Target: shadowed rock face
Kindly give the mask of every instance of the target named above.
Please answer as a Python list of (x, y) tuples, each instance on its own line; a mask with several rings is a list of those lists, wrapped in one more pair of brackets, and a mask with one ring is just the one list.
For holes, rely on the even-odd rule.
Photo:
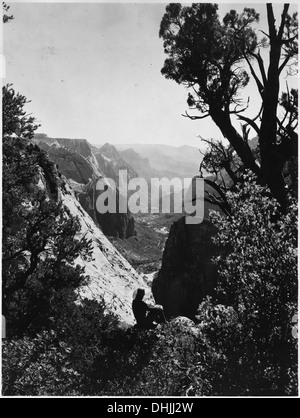
[[(101, 192), (95, 189), (96, 182), (91, 182), (87, 187), (84, 193), (79, 193), (78, 198), (80, 203), (85, 210), (95, 221), (101, 228), (103, 232), (106, 236), (114, 237), (118, 237), (122, 239), (129, 238), (135, 235), (135, 224), (134, 219), (130, 213), (121, 213), (111, 214), (113, 213), (100, 214), (96, 209), (96, 202), (97, 198)], [(117, 197), (117, 209), (119, 205), (118, 196)]]
[(143, 158), (135, 151), (131, 148), (128, 149), (123, 151), (119, 151), (119, 152), (122, 157), (126, 162), (127, 163), (134, 168), (134, 170), (138, 173), (137, 177), (141, 177), (146, 179), (148, 181), (155, 177), (161, 177), (159, 172), (151, 167), (148, 159), (147, 158)]
[(98, 165), (105, 176), (105, 177), (109, 178), (113, 180), (118, 184), (119, 180), (119, 170), (126, 170), (129, 180), (139, 177), (136, 171), (128, 164), (125, 161), (120, 155), (115, 147), (109, 144), (105, 144), (104, 146), (99, 149), (95, 149), (94, 152)]
[(77, 152), (86, 158), (88, 158), (92, 156), (92, 152), (91, 147), (87, 140), (85, 139), (60, 138), (51, 138), (44, 134), (35, 134), (34, 140), (39, 144), (42, 142), (50, 146), (56, 143), (57, 143), (61, 146)]
[[(79, 153), (69, 150), (65, 148), (58, 148), (51, 146), (47, 151), (50, 159), (56, 163), (59, 168), (60, 172), (68, 178), (82, 184), (87, 184), (95, 175), (94, 170), (90, 163), (81, 155)], [(43, 148), (42, 144), (39, 145)]]
[(172, 225), (166, 245), (161, 269), (153, 282), (152, 289), (156, 303), (163, 305), (167, 317), (185, 316), (193, 319), (197, 312), (198, 306), (205, 296), (212, 294), (218, 281), (218, 276), (216, 267), (212, 262), (212, 257), (218, 255), (218, 248), (212, 241), (212, 237), (216, 230), (214, 226), (206, 219), (200, 225), (185, 225), (185, 218), (182, 218)]

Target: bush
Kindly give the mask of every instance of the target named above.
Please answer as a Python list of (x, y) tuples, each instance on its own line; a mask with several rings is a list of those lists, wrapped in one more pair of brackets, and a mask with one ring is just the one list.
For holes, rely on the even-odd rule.
[(54, 315), (51, 319), (51, 330), (40, 333), (34, 337), (26, 336), (21, 339), (10, 339), (5, 342), (3, 348), (3, 394), (10, 396), (37, 396), (46, 395), (51, 396), (90, 395), (115, 395), (136, 379), (140, 371), (148, 363), (153, 343), (156, 339), (155, 332), (144, 332), (132, 328), (128, 330), (122, 328), (116, 316), (108, 312), (107, 307), (104, 300), (96, 301), (84, 299), (78, 304), (75, 293), (66, 290), (60, 293), (53, 304)]
[(252, 177), (247, 175), (234, 192), (228, 193), (228, 201), (234, 214), (230, 217), (223, 217), (217, 213), (212, 214), (212, 220), (219, 230), (215, 240), (216, 244), (227, 249), (227, 254), (216, 259), (221, 279), (219, 290), (219, 299), (226, 305), (231, 305), (235, 315), (228, 316), (228, 309), (222, 313), (222, 327), (214, 318), (218, 308), (210, 305), (201, 305), (200, 316), (210, 342), (216, 348), (228, 356), (228, 370), (231, 390), (233, 395), (289, 395), (297, 393), (297, 350), (292, 334), (292, 318), (297, 311), (297, 206), (292, 200), (286, 213), (282, 213), (276, 201), (271, 197), (268, 190), (258, 185)]
[(5, 396), (37, 396), (66, 395), (74, 396), (79, 394), (80, 383), (81, 379), (79, 374), (72, 368), (69, 361), (71, 349), (67, 344), (58, 340), (54, 331), (46, 331), (39, 334), (34, 338), (26, 337), (20, 339), (9, 341), (4, 341), (2, 356), (3, 354), (2, 394)]
[[(109, 383), (111, 390), (109, 394), (117, 394), (123, 396), (199, 396), (215, 394), (213, 386), (219, 377), (219, 365), (223, 358), (217, 354), (213, 348), (207, 345), (200, 331), (196, 326), (192, 328), (171, 322), (158, 327), (159, 328), (151, 332), (152, 336), (146, 333), (143, 337), (147, 340), (155, 338), (146, 363), (142, 362), (139, 366), (141, 369), (138, 375), (133, 379), (118, 380)], [(135, 345), (134, 350), (138, 352), (139, 348)]]

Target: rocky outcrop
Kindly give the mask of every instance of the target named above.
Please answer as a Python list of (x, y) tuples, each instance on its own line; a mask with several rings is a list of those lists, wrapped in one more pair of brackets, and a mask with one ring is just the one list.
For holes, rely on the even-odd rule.
[(90, 162), (79, 153), (64, 147), (57, 147), (54, 143), (51, 147), (44, 146), (43, 142), (40, 142), (39, 146), (47, 151), (50, 159), (52, 161), (58, 166), (59, 170), (67, 179), (71, 179), (76, 182), (82, 184), (86, 184), (90, 182), (93, 178), (100, 176), (100, 173), (89, 163)]
[(206, 218), (200, 225), (186, 225), (185, 218), (182, 218), (172, 225), (163, 256), (162, 267), (158, 274), (153, 280), (152, 289), (156, 303), (163, 305), (167, 317), (185, 316), (194, 319), (199, 305), (205, 296), (213, 293), (218, 280), (218, 276), (216, 267), (212, 261), (212, 257), (218, 254), (218, 249), (212, 241), (212, 236), (216, 231), (213, 225)]
[[(101, 228), (103, 232), (106, 236), (113, 237), (117, 237), (122, 239), (126, 239), (131, 237), (135, 235), (135, 224), (134, 219), (129, 212), (125, 213), (112, 213), (100, 214), (96, 209), (96, 203), (97, 199), (101, 192), (96, 189), (96, 180), (88, 184), (83, 192), (78, 193), (78, 197), (79, 201), (82, 206), (86, 211), (96, 222)], [(118, 193), (116, 193), (116, 203), (117, 209), (119, 206)]]
[(119, 171), (126, 170), (128, 176), (128, 180), (139, 177), (138, 173), (122, 158), (120, 154), (117, 150), (113, 145), (107, 143), (99, 149), (94, 149), (94, 152), (98, 165), (101, 169), (105, 177), (112, 179), (118, 184), (119, 180)]
[(35, 135), (34, 139), (36, 143), (40, 144), (40, 142), (45, 142), (48, 146), (52, 146), (53, 144), (57, 144), (67, 149), (75, 151), (80, 154), (84, 157), (89, 159), (92, 155), (92, 151), (91, 146), (86, 139), (59, 138), (51, 138), (44, 134), (35, 134)]

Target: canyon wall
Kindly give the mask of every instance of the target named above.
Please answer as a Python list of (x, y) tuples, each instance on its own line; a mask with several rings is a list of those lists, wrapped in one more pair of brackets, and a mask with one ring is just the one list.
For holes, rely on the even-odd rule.
[(218, 255), (218, 249), (211, 239), (216, 231), (214, 226), (206, 218), (200, 225), (186, 225), (184, 217), (172, 225), (165, 249), (162, 264), (162, 268), (154, 279), (152, 286), (153, 293), (156, 303), (163, 305), (167, 317), (186, 316), (193, 319), (197, 311), (198, 306), (205, 296), (213, 294), (216, 285), (218, 281), (218, 275), (216, 267), (212, 261), (212, 257)]

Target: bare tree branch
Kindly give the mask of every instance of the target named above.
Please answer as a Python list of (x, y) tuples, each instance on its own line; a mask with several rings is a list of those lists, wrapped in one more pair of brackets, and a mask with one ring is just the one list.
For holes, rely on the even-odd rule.
[(205, 115), (201, 116), (192, 116), (187, 113), (187, 110), (184, 115), (183, 113), (182, 115), (183, 117), (187, 117), (192, 120), (196, 120), (208, 118), (206, 117), (210, 116), (209, 113)]
[(270, 40), (276, 40), (277, 34), (276, 35), (275, 19), (273, 9), (273, 7), (271, 3), (267, 3), (267, 14), (268, 24), (270, 32)]
[(281, 40), (282, 40), (285, 25), (286, 17), (288, 12), (289, 6), (289, 4), (284, 4), (283, 12), (282, 13), (281, 18), (281, 22), (278, 34), (278, 39)]
[(236, 109), (241, 106), (240, 104), (236, 104), (235, 109), (229, 112), (231, 114), (238, 114), (243, 112), (247, 110), (249, 106), (249, 104), (250, 98), (248, 97), (247, 103), (245, 107), (239, 110)]
[(248, 124), (255, 130), (258, 135), (260, 131), (258, 127), (255, 122), (251, 119), (244, 116), (239, 115), (238, 117), (239, 119), (244, 121)]
[(250, 69), (252, 75), (255, 80), (260, 94), (263, 99), (263, 97), (264, 85), (262, 83), (259, 79), (249, 59), (246, 54), (244, 56)]
[[(226, 196), (225, 194), (219, 186), (215, 183), (208, 179), (205, 179), (205, 182), (215, 190), (219, 195), (222, 200), (222, 203), (228, 212), (229, 213), (231, 213), (231, 210), (226, 198)], [(209, 193), (208, 191), (207, 193)]]
[(268, 38), (270, 39), (270, 35), (263, 31), (264, 30), (258, 30), (261, 32)]
[(290, 55), (289, 53), (285, 58), (283, 62), (279, 68), (278, 70), (278, 74), (282, 74), (281, 73), (287, 64), (288, 62), (292, 57), (291, 53)]
[(267, 83), (267, 79), (266, 72), (264, 66), (264, 62), (260, 54), (260, 52), (257, 53), (259, 54), (251, 53), (251, 55), (257, 60), (261, 74), (263, 82), (263, 86), (265, 87)]
[(291, 38), (289, 38), (281, 41), (282, 45), (288, 45), (288, 44), (298, 38), (296, 37), (298, 36), (294, 36)]

